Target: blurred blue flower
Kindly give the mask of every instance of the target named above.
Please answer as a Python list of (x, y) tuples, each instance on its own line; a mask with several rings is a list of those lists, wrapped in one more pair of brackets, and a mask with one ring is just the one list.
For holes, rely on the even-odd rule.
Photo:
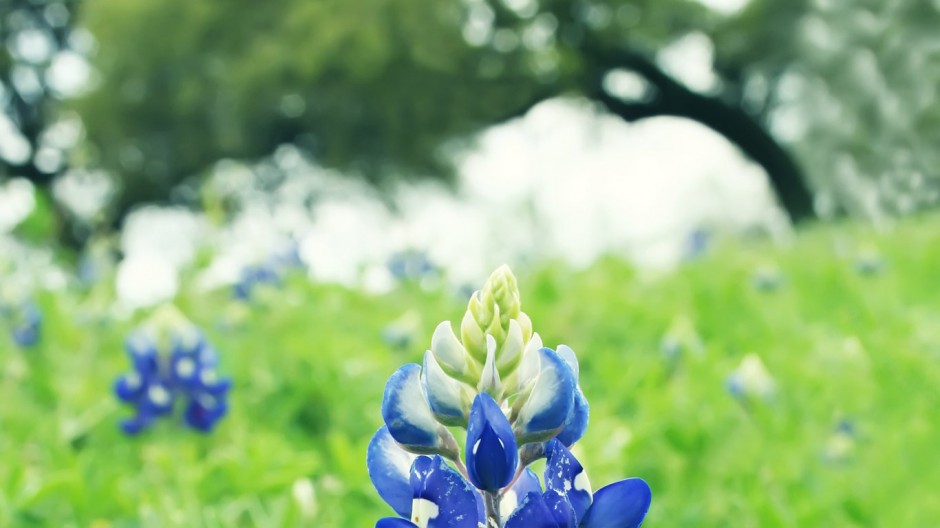
[(755, 288), (761, 291), (768, 292), (774, 291), (780, 288), (784, 283), (784, 279), (779, 269), (772, 265), (762, 265), (755, 270), (752, 277), (752, 282)]
[(244, 301), (249, 301), (255, 288), (260, 285), (278, 286), (281, 282), (281, 278), (280, 274), (274, 266), (267, 264), (248, 266), (242, 270), (239, 280), (233, 285), (233, 295), (237, 300)]
[(276, 269), (283, 270), (304, 268), (306, 265), (301, 254), (301, 249), (299, 244), (296, 240), (292, 240), (287, 246), (273, 255), (270, 260), (270, 264)]
[(115, 383), (114, 390), (117, 397), (135, 408), (135, 416), (120, 423), (122, 430), (132, 436), (146, 429), (155, 419), (172, 414), (178, 400), (182, 400), (185, 407), (182, 418), (186, 425), (201, 432), (210, 432), (228, 410), (227, 397), (231, 384), (229, 379), (219, 377), (216, 370), (218, 360), (216, 352), (199, 332), (184, 333), (172, 336), (170, 350), (162, 350), (153, 336), (144, 329), (128, 336), (125, 345), (132, 367), (130, 372), (119, 377)]
[(426, 252), (415, 249), (408, 249), (396, 253), (391, 256), (387, 262), (387, 267), (392, 276), (401, 281), (410, 280), (420, 280), (426, 278), (435, 276), (438, 272), (437, 268), (430, 259)]
[(685, 245), (683, 255), (683, 260), (693, 260), (702, 256), (708, 251), (711, 239), (711, 234), (703, 228), (697, 228), (689, 232), (685, 240)]
[(105, 279), (114, 273), (118, 257), (117, 250), (114, 245), (115, 241), (110, 237), (102, 235), (95, 235), (86, 244), (77, 264), (76, 276), (83, 286), (89, 287)]
[(418, 313), (413, 311), (408, 311), (396, 319), (390, 322), (381, 330), (380, 335), (381, 339), (390, 347), (397, 350), (402, 350), (410, 347), (419, 328), (421, 319)]
[(865, 247), (858, 252), (855, 262), (855, 269), (860, 275), (867, 276), (873, 276), (878, 274), (884, 270), (886, 266), (885, 260), (875, 248), (871, 247)]
[(838, 421), (832, 433), (826, 442), (823, 451), (823, 460), (828, 463), (833, 464), (841, 464), (850, 461), (856, 449), (858, 438), (858, 431), (855, 422), (849, 419), (842, 419)]
[(746, 401), (757, 398), (770, 401), (774, 396), (776, 391), (776, 383), (760, 358), (755, 354), (748, 354), (742, 360), (740, 364), (728, 377), (726, 381), (726, 386), (729, 392), (738, 399)]
[(39, 342), (43, 317), (40, 309), (38, 305), (31, 301), (27, 301), (11, 307), (9, 306), (4, 309), (0, 313), (4, 314), (8, 322), (12, 339), (20, 348), (29, 348), (34, 346)]

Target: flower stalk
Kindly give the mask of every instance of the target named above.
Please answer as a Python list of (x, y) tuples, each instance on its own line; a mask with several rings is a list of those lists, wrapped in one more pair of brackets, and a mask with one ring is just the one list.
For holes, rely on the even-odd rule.
[(499, 505), (500, 499), (500, 491), (490, 493), (490, 492), (484, 493), (484, 500), (487, 522), (487, 526), (490, 528), (500, 528), (502, 527), (500, 515), (500, 509)]

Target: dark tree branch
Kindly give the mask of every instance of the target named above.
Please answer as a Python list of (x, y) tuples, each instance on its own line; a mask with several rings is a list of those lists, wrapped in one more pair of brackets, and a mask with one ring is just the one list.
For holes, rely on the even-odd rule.
[[(630, 51), (611, 53), (594, 51), (593, 56), (595, 63), (593, 77), (588, 95), (601, 103), (611, 112), (627, 121), (632, 121), (662, 115), (683, 117), (697, 121), (714, 130), (736, 145), (749, 157), (765, 169), (780, 203), (795, 223), (815, 217), (812, 193), (807, 186), (801, 169), (792, 156), (751, 116), (740, 107), (727, 104), (718, 97), (703, 95), (692, 91), (666, 74), (652, 61), (640, 54)], [(656, 90), (656, 96), (649, 102), (626, 102), (610, 95), (603, 88), (604, 74), (615, 69), (628, 69), (644, 77)]]

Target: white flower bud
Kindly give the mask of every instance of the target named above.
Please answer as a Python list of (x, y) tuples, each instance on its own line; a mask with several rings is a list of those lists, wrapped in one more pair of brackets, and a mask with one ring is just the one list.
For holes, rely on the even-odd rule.
[(443, 370), (450, 376), (460, 378), (465, 377), (468, 373), (468, 354), (466, 350), (454, 333), (450, 321), (444, 321), (437, 326), (432, 336), (431, 343), (431, 351)]
[(465, 314), (461, 324), (461, 339), (465, 348), (473, 358), (481, 364), (485, 362), (486, 358), (486, 337), (483, 331), (469, 310)]
[(502, 386), (496, 364), (496, 343), (494, 337), (487, 335), (487, 355), (480, 381), (477, 388), (479, 392), (485, 392), (491, 395), (494, 399), (498, 400), (501, 398)]
[(520, 324), (515, 320), (509, 320), (509, 330), (505, 340), (497, 352), (496, 357), (496, 366), (501, 376), (505, 377), (515, 370), (521, 359), (525, 344), (523, 340), (523, 333)]

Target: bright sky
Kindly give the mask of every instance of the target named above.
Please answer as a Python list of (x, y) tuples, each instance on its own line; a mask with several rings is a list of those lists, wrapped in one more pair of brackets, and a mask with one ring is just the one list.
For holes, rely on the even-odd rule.
[(736, 12), (744, 8), (748, 4), (750, 0), (697, 0), (702, 4), (720, 13), (731, 14)]

